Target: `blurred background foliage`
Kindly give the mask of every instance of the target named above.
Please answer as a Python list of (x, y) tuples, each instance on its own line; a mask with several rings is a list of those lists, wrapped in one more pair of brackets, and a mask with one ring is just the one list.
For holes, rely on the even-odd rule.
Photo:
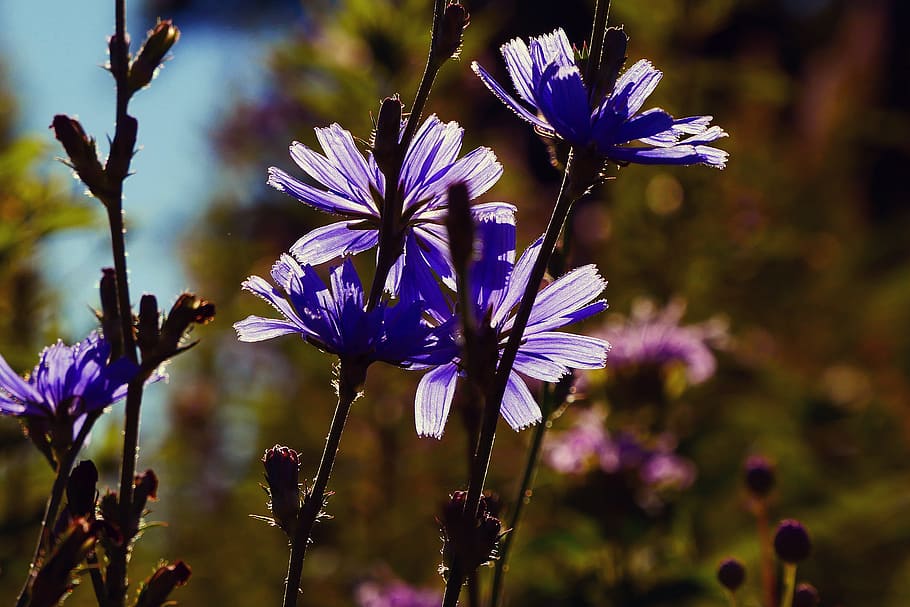
[[(742, 486), (742, 463), (748, 454), (763, 453), (777, 462), (779, 485), (773, 495), (772, 516), (801, 518), (811, 530), (816, 550), (799, 575), (819, 587), (825, 605), (910, 605), (910, 459), (910, 205), (905, 168), (910, 160), (910, 7), (900, 0), (655, 0), (646, 3), (615, 0), (610, 20), (630, 33), (630, 61), (647, 57), (666, 74), (650, 102), (678, 115), (709, 113), (732, 135), (721, 144), (732, 155), (727, 170), (629, 166), (578, 206), (573, 223), (574, 263), (596, 262), (609, 282), (611, 312), (627, 316), (642, 296), (662, 305), (679, 297), (687, 302), (685, 324), (722, 317), (730, 328), (713, 379), (692, 387), (674, 369), (642, 369), (631, 390), (616, 373), (593, 374), (551, 434), (567, 431), (585, 408), (604, 408), (609, 429), (673, 435), (678, 453), (695, 463), (697, 479), (653, 509), (614, 507), (629, 487), (598, 474), (566, 475), (544, 466), (514, 551), (506, 592), (509, 605), (573, 606), (722, 605), (725, 600), (712, 575), (720, 558), (733, 553), (748, 562), (745, 605), (759, 605), (758, 545)], [(160, 557), (190, 562), (194, 579), (174, 597), (187, 605), (278, 605), (287, 564), (283, 533), (247, 516), (266, 513), (259, 456), (276, 441), (301, 451), (304, 477), (314, 473), (333, 406), (331, 359), (291, 338), (254, 345), (237, 343), (230, 323), (266, 308), (238, 286), (248, 274), (265, 274), (277, 255), (327, 218), (264, 185), (266, 166), (294, 169), (286, 148), (293, 139), (316, 146), (312, 127), (338, 122), (366, 141), (381, 98), (398, 91), (409, 104), (425, 59), (431, 3), (417, 0), (360, 0), (252, 3), (148, 2), (148, 17), (174, 17), (190, 37), (195, 26), (238, 28), (291, 19), (294, 25), (268, 42), (267, 83), (260, 97), (238, 103), (211, 128), (211, 141), (221, 161), (203, 221), (186, 228), (182, 256), (195, 291), (218, 304), (218, 318), (195, 351), (178, 362), (164, 415), (165, 440), (141, 451), (140, 466), (154, 468), (163, 483), (150, 519), (169, 523), (148, 530), (137, 547), (132, 576), (138, 582)], [(352, 415), (331, 484), (330, 521), (320, 525), (303, 575), (307, 602), (350, 606), (359, 582), (400, 579), (417, 586), (442, 588), (436, 569), (440, 546), (434, 518), (445, 497), (466, 482), (465, 435), (454, 416), (442, 441), (415, 438), (411, 408), (418, 375), (374, 366)], [(488, 94), (467, 66), (475, 59), (503, 77), (498, 45), (563, 26), (575, 42), (587, 37), (592, 6), (586, 1), (467, 3), (472, 16), (461, 59), (444, 67), (427, 108), (465, 126), (465, 150), (484, 144), (496, 150), (506, 174), (485, 199), (516, 202), (523, 247), (543, 230), (560, 181), (543, 142)], [(30, 369), (38, 349), (55, 337), (55, 302), (66, 296), (44, 283), (34, 258), (47, 234), (99, 222), (98, 214), (44, 169), (52, 156), (39, 142), (13, 133), (15, 99), (0, 85), (0, 348), (15, 369)], [(0, 425), (0, 596), (14, 596), (25, 570), (51, 476), (11, 419)], [(488, 484), (510, 510), (531, 434), (501, 429)], [(117, 472), (116, 430), (95, 439), (88, 452), (112, 486)], [(92, 605), (91, 592), (81, 587), (67, 604)]]

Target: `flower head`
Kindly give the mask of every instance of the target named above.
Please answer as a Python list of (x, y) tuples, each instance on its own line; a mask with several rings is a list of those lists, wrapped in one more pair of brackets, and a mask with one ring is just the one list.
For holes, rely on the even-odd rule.
[[(605, 340), (553, 330), (585, 319), (605, 309), (606, 300), (595, 300), (607, 285), (592, 264), (572, 271), (551, 283), (539, 292), (509, 376), (501, 410), (503, 417), (516, 431), (541, 421), (541, 411), (520, 374), (547, 382), (555, 382), (573, 370), (603, 368), (610, 346)], [(477, 232), (481, 246), (480, 254), (468, 270), (472, 309), (477, 324), (487, 326), (495, 332), (500, 354), (505, 346), (514, 322), (514, 312), (522, 296), (542, 243), (540, 238), (515, 262), (515, 225), (511, 213), (493, 211), (479, 216)], [(448, 362), (437, 367), (423, 377), (418, 388), (415, 405), (417, 430), (420, 435), (441, 436), (453, 398), (457, 378), (462, 370), (462, 361), (458, 358), (457, 336), (450, 334), (449, 348), (439, 348), (453, 354)], [(454, 305), (437, 299), (429, 302), (430, 312), (440, 322), (451, 322), (455, 316)]]
[(714, 321), (698, 325), (679, 326), (685, 306), (678, 302), (671, 303), (663, 310), (657, 310), (650, 303), (644, 302), (635, 307), (630, 318), (624, 322), (609, 324), (600, 334), (613, 345), (608, 367), (616, 369), (646, 365), (662, 365), (673, 362), (681, 362), (685, 367), (689, 384), (700, 384), (714, 375), (716, 368), (716, 360), (708, 344), (722, 340), (726, 335), (726, 328)]
[(433, 364), (436, 330), (421, 320), (424, 309), (423, 303), (402, 301), (392, 307), (383, 302), (371, 310), (365, 310), (363, 287), (352, 262), (348, 259), (330, 271), (330, 287), (326, 286), (311, 265), (298, 263), (289, 255), (283, 255), (272, 267), (271, 276), (277, 287), (260, 277), (252, 276), (243, 282), (243, 288), (269, 302), (284, 318), (278, 319), (251, 316), (234, 324), (239, 340), (247, 342), (261, 341), (287, 334), (296, 333), (321, 350), (346, 358), (363, 362), (383, 361), (404, 367)]
[(77, 433), (87, 414), (99, 411), (125, 397), (128, 383), (138, 371), (138, 365), (124, 358), (109, 363), (111, 347), (106, 339), (93, 330), (86, 339), (72, 346), (66, 346), (61, 340), (41, 351), (39, 363), (25, 380), (12, 370), (4, 358), (0, 355), (0, 413), (21, 417), (34, 421), (55, 419), (63, 415), (73, 423), (73, 434)]
[(603, 99), (591, 99), (588, 88), (576, 63), (573, 49), (563, 29), (557, 29), (553, 33), (530, 38), (530, 46), (517, 37), (500, 48), (519, 100), (514, 99), (477, 61), (471, 67), (490, 90), (516, 114), (546, 136), (562, 138), (574, 146), (584, 147), (593, 146), (601, 156), (618, 163), (690, 165), (700, 163), (719, 168), (725, 167), (727, 152), (705, 145), (727, 135), (719, 126), (709, 126), (712, 116), (697, 116), (675, 119), (663, 109), (655, 108), (639, 113), (641, 107), (660, 81), (662, 73), (645, 60), (637, 61), (618, 78), (611, 93)]
[[(304, 182), (275, 167), (270, 168), (268, 183), (318, 210), (340, 216), (343, 220), (312, 231), (297, 241), (289, 251), (303, 264), (316, 265), (344, 255), (356, 254), (377, 246), (386, 186), (385, 179), (372, 152), (365, 157), (357, 147), (351, 134), (336, 123), (328, 127), (315, 129), (324, 156), (295, 141), (290, 147), (291, 157), (316, 185)], [(406, 261), (429, 267), (451, 286), (455, 285), (447, 248), (445, 230), (441, 223), (445, 213), (448, 187), (454, 183), (465, 182), (471, 199), (484, 193), (497, 182), (503, 171), (492, 150), (484, 147), (477, 148), (459, 159), (464, 131), (456, 122), (443, 123), (435, 115), (429, 117), (417, 131), (405, 154), (398, 182), (402, 203), (401, 217), (396, 219), (404, 231), (404, 253), (390, 272), (386, 285), (387, 290), (397, 294), (401, 269)], [(503, 203), (489, 203), (508, 207)]]

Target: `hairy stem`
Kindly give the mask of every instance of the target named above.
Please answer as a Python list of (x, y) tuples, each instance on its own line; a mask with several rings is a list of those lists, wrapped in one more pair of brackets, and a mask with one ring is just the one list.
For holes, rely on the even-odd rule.
[(40, 535), (29, 568), (28, 576), (16, 602), (16, 607), (22, 607), (29, 604), (31, 596), (31, 585), (37, 572), (38, 563), (42, 555), (50, 546), (51, 533), (55, 524), (73, 465), (78, 454), (91, 428), (98, 417), (98, 413), (93, 413), (88, 416), (64, 458), (59, 464), (56, 475), (42, 521)]
[(388, 274), (404, 247), (404, 226), (400, 226), (403, 202), (403, 198), (398, 186), (400, 174), (409, 145), (416, 131), (419, 120), (427, 101), (434, 82), (442, 63), (434, 57), (433, 50), (438, 38), (440, 25), (445, 7), (445, 0), (434, 0), (434, 9), (430, 48), (426, 65), (403, 133), (398, 148), (394, 164), (385, 176), (385, 191), (383, 207), (381, 211), (382, 220), (380, 225), (376, 272), (372, 282), (368, 299), (368, 309), (373, 309), (378, 304), (383, 292)]
[(520, 486), (514, 502), (513, 512), (505, 528), (508, 532), (501, 543), (499, 551), (499, 558), (495, 561), (494, 574), (491, 591), (490, 607), (497, 607), (502, 599), (505, 574), (508, 570), (508, 559), (510, 552), (524, 508), (530, 502), (533, 492), (532, 486), (534, 481), (544, 436), (551, 425), (549, 415), (554, 405), (552, 401), (554, 394), (553, 386), (545, 384), (543, 390), (542, 407), (544, 420), (535, 427)]
[[(509, 339), (501, 355), (490, 393), (486, 398), (482, 416), (481, 431), (473, 461), (465, 504), (466, 512), (477, 512), (485, 482), (490, 460), (503, 398), (510, 373), (537, 295), (538, 288), (543, 277), (572, 204), (577, 196), (570, 179), (574, 151), (570, 150), (561, 187), (537, 258), (533, 267), (516, 315)], [(452, 571), (447, 581), (445, 596), (455, 595), (452, 603), (443, 603), (447, 607), (453, 607), (456, 603), (466, 573)]]
[(595, 80), (595, 76), (599, 71), (601, 63), (606, 26), (610, 5), (610, 0), (597, 0), (592, 29), (587, 66), (585, 76), (586, 81), (591, 87)]
[(338, 385), (338, 401), (315, 480), (305, 499), (298, 516), (297, 524), (291, 544), (283, 607), (294, 607), (297, 603), (303, 564), (313, 527), (324, 504), (325, 494), (338, 449), (342, 433), (352, 404), (358, 395), (358, 387), (362, 382), (362, 378), (356, 375), (365, 373), (365, 369), (350, 369), (343, 359), (340, 366)]

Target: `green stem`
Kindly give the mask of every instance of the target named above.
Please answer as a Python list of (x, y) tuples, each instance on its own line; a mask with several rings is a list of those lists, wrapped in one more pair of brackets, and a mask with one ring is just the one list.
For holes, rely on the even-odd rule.
[(29, 568), (28, 576), (16, 602), (16, 607), (23, 607), (29, 604), (31, 597), (31, 585), (37, 572), (38, 564), (43, 552), (48, 549), (54, 524), (57, 518), (72, 467), (79, 452), (90, 430), (99, 415), (95, 413), (88, 416), (64, 458), (59, 464), (57, 473), (45, 511), (37, 544)]
[(783, 570), (784, 584), (780, 607), (791, 607), (796, 583), (796, 564), (788, 563), (784, 563)]
[(358, 394), (358, 387), (362, 382), (366, 370), (358, 367), (350, 368), (343, 359), (340, 365), (338, 385), (338, 402), (313, 486), (307, 495), (299, 514), (296, 528), (291, 544), (283, 607), (296, 607), (303, 564), (313, 527), (324, 504), (325, 494), (339, 446), (341, 437), (351, 406)]
[(490, 605), (496, 607), (501, 603), (503, 592), (505, 574), (508, 570), (508, 559), (515, 536), (520, 522), (524, 507), (529, 504), (533, 493), (533, 485), (544, 437), (552, 422), (548, 418), (553, 406), (553, 389), (551, 385), (545, 384), (543, 391), (542, 405), (544, 420), (535, 427), (520, 486), (514, 502), (515, 506), (508, 522), (505, 528), (508, 532), (501, 544), (499, 552), (499, 559), (495, 562)]

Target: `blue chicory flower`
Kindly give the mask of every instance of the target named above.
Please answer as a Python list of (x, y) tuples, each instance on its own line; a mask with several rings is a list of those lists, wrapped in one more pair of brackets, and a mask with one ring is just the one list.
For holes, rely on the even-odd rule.
[[(275, 167), (269, 169), (269, 184), (318, 210), (340, 216), (345, 219), (309, 232), (291, 247), (290, 253), (303, 264), (317, 265), (343, 255), (357, 254), (377, 245), (385, 191), (385, 179), (372, 153), (364, 157), (355, 144), (352, 134), (336, 123), (328, 127), (314, 129), (325, 156), (296, 141), (290, 147), (291, 157), (318, 186), (310, 185)], [(479, 147), (459, 159), (464, 130), (455, 122), (442, 123), (434, 114), (428, 118), (417, 131), (406, 152), (398, 183), (403, 199), (401, 223), (406, 229), (404, 252), (390, 272), (384, 288), (396, 295), (404, 262), (425, 265), (453, 287), (454, 279), (443, 221), (446, 211), (448, 187), (456, 182), (465, 182), (471, 200), (484, 193), (496, 183), (502, 174), (502, 168), (491, 149)], [(491, 205), (508, 206), (503, 203), (487, 203)]]
[(73, 438), (78, 433), (87, 414), (102, 410), (125, 397), (128, 383), (138, 371), (138, 366), (124, 357), (109, 363), (110, 345), (104, 337), (93, 331), (86, 339), (72, 346), (67, 346), (61, 341), (47, 347), (41, 352), (38, 364), (26, 380), (14, 372), (4, 358), (0, 355), (0, 413), (37, 420), (52, 420), (63, 412), (73, 423)]
[(272, 267), (271, 276), (277, 287), (258, 276), (250, 276), (241, 286), (269, 303), (282, 315), (282, 319), (265, 318), (252, 315), (234, 324), (239, 340), (246, 342), (257, 342), (296, 332), (305, 340), (322, 350), (340, 357), (367, 363), (381, 361), (404, 367), (432, 365), (441, 358), (435, 348), (439, 329), (431, 327), (422, 320), (425, 305), (419, 301), (402, 301), (393, 307), (382, 301), (372, 310), (365, 310), (363, 285), (350, 258), (330, 271), (330, 289), (311, 266), (297, 263), (290, 255), (283, 255)]
[(520, 101), (515, 99), (477, 62), (472, 62), (472, 68), (490, 90), (510, 109), (546, 136), (559, 137), (578, 147), (594, 146), (600, 155), (617, 163), (688, 165), (701, 163), (718, 168), (724, 168), (728, 155), (725, 151), (706, 145), (728, 134), (719, 127), (709, 126), (712, 116), (697, 116), (675, 119), (663, 109), (655, 108), (639, 113), (641, 107), (660, 81), (662, 73), (645, 60), (637, 61), (618, 78), (612, 92), (602, 100), (589, 101), (589, 93), (575, 60), (573, 49), (563, 29), (557, 29), (553, 33), (530, 38), (530, 47), (518, 37), (500, 47), (506, 66)]
[[(593, 264), (576, 269), (554, 281), (539, 292), (509, 377), (501, 409), (502, 415), (514, 430), (519, 430), (541, 421), (541, 411), (521, 375), (553, 383), (574, 369), (592, 369), (604, 367), (610, 346), (606, 340), (554, 330), (594, 315), (608, 307), (605, 300), (593, 301), (607, 286)], [(481, 247), (480, 254), (467, 271), (475, 319), (478, 324), (487, 323), (496, 331), (500, 352), (505, 346), (514, 322), (514, 312), (522, 296), (542, 243), (540, 238), (515, 263), (516, 231), (511, 211), (495, 210), (478, 216), (477, 232)], [(438, 349), (449, 353), (451, 358), (426, 374), (420, 381), (415, 400), (416, 429), (419, 435), (441, 437), (453, 399), (457, 378), (462, 372), (457, 346), (458, 338), (449, 331), (449, 344), (441, 343)], [(455, 306), (445, 298), (428, 298), (430, 315), (439, 322), (454, 326)]]

